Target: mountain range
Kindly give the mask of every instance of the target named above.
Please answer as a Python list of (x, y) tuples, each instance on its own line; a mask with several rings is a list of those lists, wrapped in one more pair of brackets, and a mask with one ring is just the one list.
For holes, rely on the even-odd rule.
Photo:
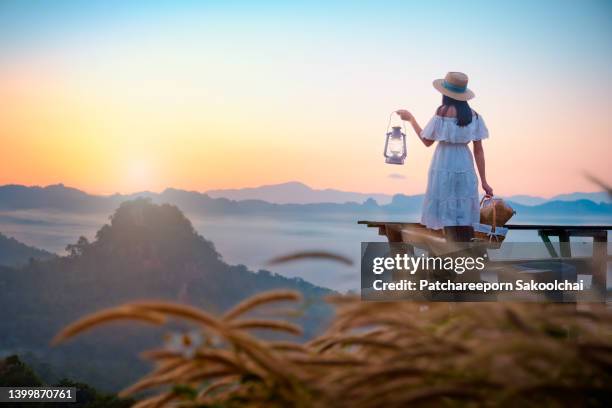
[[(350, 192), (332, 189), (314, 189), (301, 182), (288, 182), (279, 184), (258, 186), (250, 188), (209, 190), (204, 193), (213, 198), (226, 198), (239, 201), (246, 200), (259, 200), (282, 204), (335, 203), (356, 202), (361, 203), (369, 199), (375, 199), (379, 205), (389, 204), (393, 200), (393, 195), (378, 193), (364, 193)], [(515, 195), (502, 197), (508, 200), (523, 205), (538, 205), (550, 201), (571, 201), (587, 199), (597, 203), (602, 202), (611, 203), (611, 199), (606, 192), (576, 192), (574, 193), (560, 194), (549, 198), (527, 195)]]
[(265, 185), (257, 187), (236, 189), (227, 189), (209, 190), (204, 193), (213, 198), (225, 198), (238, 201), (251, 200), (258, 200), (281, 204), (303, 204), (326, 203), (337, 203), (354, 202), (361, 203), (369, 199), (374, 199), (380, 204), (387, 204), (391, 202), (392, 195), (377, 193), (366, 193), (350, 192), (333, 189), (314, 189), (301, 182), (289, 182), (273, 185)]
[[(278, 203), (255, 199), (236, 200), (223, 197), (216, 198), (204, 193), (169, 188), (160, 193), (143, 192), (126, 195), (117, 194), (105, 196), (89, 194), (79, 190), (59, 184), (44, 187), (15, 185), (0, 186), (0, 213), (21, 210), (43, 209), (74, 213), (110, 213), (123, 202), (136, 198), (150, 198), (153, 202), (175, 204), (188, 214), (259, 214), (281, 216), (316, 216), (332, 214), (349, 214), (375, 216), (384, 216), (390, 214), (400, 216), (420, 212), (424, 195), (406, 195), (398, 194), (391, 197), (389, 203), (381, 204), (371, 197), (362, 202), (350, 201), (344, 202)], [(557, 199), (541, 202), (542, 198), (527, 196), (515, 196), (517, 200), (507, 199), (520, 215), (570, 215), (574, 217), (589, 216), (605, 216), (612, 215), (612, 203), (605, 192), (599, 193), (575, 193), (562, 195)], [(287, 184), (273, 186), (268, 186), (265, 191), (286, 191)], [(336, 198), (345, 193), (336, 191)], [(308, 187), (302, 186), (301, 191), (307, 191)], [(311, 190), (316, 197), (318, 190)], [(522, 204), (530, 201), (537, 204)]]

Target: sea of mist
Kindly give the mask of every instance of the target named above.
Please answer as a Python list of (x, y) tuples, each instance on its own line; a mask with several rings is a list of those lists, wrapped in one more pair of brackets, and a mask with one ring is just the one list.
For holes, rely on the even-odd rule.
[[(377, 230), (358, 225), (354, 215), (287, 217), (277, 218), (259, 215), (205, 216), (187, 213), (195, 228), (201, 235), (212, 242), (225, 261), (231, 264), (243, 264), (252, 270), (265, 269), (290, 277), (299, 277), (315, 284), (342, 291), (359, 289), (360, 242), (384, 241), (384, 237), (378, 236)], [(27, 244), (63, 255), (66, 245), (76, 242), (81, 234), (92, 241), (96, 232), (103, 224), (108, 222), (109, 214), (72, 214), (56, 211), (21, 210), (0, 212), (0, 232)], [(276, 256), (303, 250), (327, 250), (352, 258), (355, 263), (352, 267), (325, 261), (305, 261), (276, 266), (268, 266), (267, 261)], [(589, 217), (573, 218), (569, 216), (543, 217), (515, 216), (513, 223), (563, 224), (567, 225), (612, 224), (612, 217)], [(507, 242), (541, 242), (536, 231), (510, 231)], [(417, 221), (419, 214), (411, 214), (401, 220)], [(371, 218), (382, 219), (379, 215)]]

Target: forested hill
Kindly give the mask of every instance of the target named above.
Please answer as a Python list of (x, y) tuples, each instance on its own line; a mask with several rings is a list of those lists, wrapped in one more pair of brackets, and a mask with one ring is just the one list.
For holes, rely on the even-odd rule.
[(31, 259), (44, 260), (52, 258), (56, 255), (46, 251), (26, 245), (10, 237), (8, 237), (0, 233), (0, 265), (18, 267), (26, 265)]
[(82, 238), (69, 248), (69, 255), (45, 261), (35, 261), (20, 270), (0, 268), (0, 308), (9, 319), (0, 319), (0, 349), (7, 353), (26, 350), (33, 352), (40, 360), (54, 365), (54, 369), (106, 389), (114, 389), (131, 381), (144, 371), (144, 366), (134, 357), (144, 346), (159, 343), (162, 334), (152, 335), (152, 330), (118, 327), (102, 328), (65, 346), (50, 350), (47, 343), (60, 328), (85, 314), (124, 302), (143, 298), (172, 300), (196, 305), (214, 313), (223, 311), (254, 293), (277, 288), (300, 290), (308, 301), (303, 315), (297, 318), (309, 336), (319, 329), (329, 315), (329, 309), (320, 301), (321, 297), (332, 292), (299, 279), (291, 279), (264, 271), (254, 272), (241, 265), (231, 266), (224, 262), (212, 243), (196, 233), (190, 222), (176, 206), (154, 204), (144, 198), (121, 203), (107, 224), (98, 231), (94, 242)]

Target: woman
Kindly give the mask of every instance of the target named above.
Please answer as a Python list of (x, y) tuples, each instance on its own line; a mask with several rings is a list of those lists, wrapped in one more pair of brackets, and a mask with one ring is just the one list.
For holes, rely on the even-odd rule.
[(444, 79), (437, 79), (432, 84), (443, 96), (441, 105), (423, 130), (412, 114), (406, 110), (398, 110), (397, 114), (405, 121), (409, 121), (417, 135), (425, 146), (431, 146), (434, 142), (438, 142), (429, 170), (427, 190), (424, 201), (421, 223), (432, 229), (444, 229), (447, 237), (462, 241), (471, 239), (473, 232), (472, 224), (479, 222), (478, 180), (474, 168), (473, 159), (468, 144), (473, 142), (474, 156), (480, 177), (482, 187), (488, 196), (493, 196), (493, 190), (486, 180), (484, 151), (482, 145), (482, 140), (488, 137), (488, 130), (481, 116), (471, 109), (467, 101), (474, 97), (474, 93), (467, 88), (468, 76), (459, 72), (449, 72)]

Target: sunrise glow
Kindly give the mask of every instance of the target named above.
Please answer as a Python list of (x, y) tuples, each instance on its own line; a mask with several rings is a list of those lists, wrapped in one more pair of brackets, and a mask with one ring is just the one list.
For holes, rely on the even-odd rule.
[[(392, 109), (409, 108), (424, 125), (441, 99), (430, 83), (452, 69), (470, 74), (470, 88), (477, 92), (473, 107), (484, 116), (492, 135), (485, 145), (489, 181), (500, 194), (533, 194), (546, 196), (571, 191), (593, 191), (599, 189), (584, 177), (584, 171), (608, 181), (612, 123), (612, 82), (608, 73), (612, 60), (611, 6), (605, 2), (525, 3), (486, 7), (472, 2), (469, 8), (454, 2), (443, 3), (444, 14), (424, 3), (370, 4), (357, 10), (348, 3), (297, 5), (270, 4), (254, 6), (246, 2), (160, 2), (157, 7), (115, 2), (86, 2), (69, 10), (61, 1), (29, 8), (26, 1), (0, 5), (0, 176), (0, 184), (44, 185), (59, 182), (95, 193), (158, 191), (171, 187), (202, 191), (214, 188), (235, 188), (297, 180), (318, 188), (408, 194), (423, 193), (432, 150), (419, 145), (413, 133), (408, 135), (408, 156), (404, 167), (385, 165), (382, 154), (387, 118)], [(453, 33), (461, 31), (465, 38), (458, 43)], [(399, 172), (405, 179), (388, 177)]]

